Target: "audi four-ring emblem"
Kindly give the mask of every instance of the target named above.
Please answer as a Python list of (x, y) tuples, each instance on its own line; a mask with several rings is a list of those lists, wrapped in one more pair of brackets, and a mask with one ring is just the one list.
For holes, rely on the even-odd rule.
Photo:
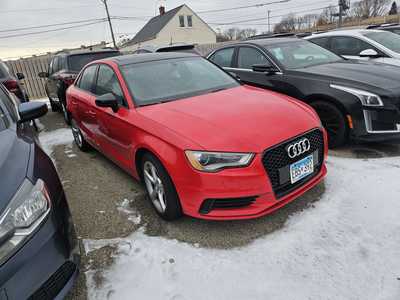
[(303, 154), (310, 150), (311, 146), (310, 141), (306, 138), (303, 139), (293, 144), (289, 145), (289, 146), (287, 149), (288, 156), (293, 159), (294, 158)]

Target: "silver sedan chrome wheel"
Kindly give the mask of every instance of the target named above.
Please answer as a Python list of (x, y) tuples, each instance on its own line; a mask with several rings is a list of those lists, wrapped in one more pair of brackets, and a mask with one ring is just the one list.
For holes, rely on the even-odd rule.
[(74, 139), (77, 145), (81, 148), (82, 148), (83, 144), (83, 138), (79, 129), (77, 126), (75, 121), (73, 119), (71, 126)]
[(149, 161), (145, 161), (143, 170), (144, 180), (146, 185), (147, 191), (153, 204), (159, 213), (164, 213), (166, 209), (166, 199), (164, 187), (161, 179), (158, 174), (155, 166)]

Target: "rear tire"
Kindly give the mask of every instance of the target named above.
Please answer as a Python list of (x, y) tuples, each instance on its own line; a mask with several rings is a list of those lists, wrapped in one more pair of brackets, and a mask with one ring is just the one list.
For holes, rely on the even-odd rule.
[(158, 215), (165, 220), (170, 221), (178, 219), (183, 216), (178, 194), (177, 193), (174, 185), (168, 173), (161, 163), (156, 157), (149, 153), (146, 153), (143, 157), (141, 163), (141, 170), (143, 177), (143, 181), (149, 198)]
[(84, 138), (79, 127), (74, 119), (71, 119), (71, 127), (74, 138), (75, 143), (79, 149), (83, 152), (87, 152), (87, 151), (91, 150), (92, 147), (90, 145)]
[(336, 148), (341, 146), (347, 143), (348, 139), (349, 127), (345, 117), (341, 110), (336, 106), (328, 102), (321, 101), (317, 101), (310, 104), (315, 110), (319, 116), (323, 125), (327, 131), (328, 135), (328, 142), (329, 148)]

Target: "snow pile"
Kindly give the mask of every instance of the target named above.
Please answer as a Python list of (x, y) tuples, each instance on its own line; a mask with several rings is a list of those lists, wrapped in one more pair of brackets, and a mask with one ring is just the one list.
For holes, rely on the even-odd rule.
[[(96, 299), (244, 299), (334, 299), (393, 300), (400, 299), (400, 187), (399, 183), (400, 163), (398, 158), (371, 160), (357, 160), (329, 157), (329, 175), (326, 180), (326, 191), (322, 199), (311, 208), (290, 218), (283, 229), (262, 238), (245, 247), (228, 250), (218, 250), (197, 248), (191, 245), (158, 237), (147, 237), (142, 230), (137, 231), (120, 246), (125, 251), (120, 251), (113, 266), (104, 272), (105, 284), (99, 289), (92, 284), (91, 272), (87, 273), (89, 284), (89, 299)], [(85, 247), (88, 252), (108, 243), (98, 240), (92, 249), (89, 244)], [(130, 243), (132, 247), (126, 249), (126, 243)]]
[(118, 204), (117, 209), (119, 211), (127, 215), (128, 216), (128, 220), (135, 224), (135, 225), (139, 225), (141, 222), (141, 215), (132, 208), (131, 203), (134, 202), (128, 199), (124, 199), (121, 203)]
[(51, 156), (52, 153), (54, 148), (59, 145), (70, 145), (72, 144), (74, 140), (71, 129), (69, 128), (62, 128), (56, 130), (47, 132), (45, 131), (40, 133), (39, 138), (41, 144), (44, 150), (47, 154)]

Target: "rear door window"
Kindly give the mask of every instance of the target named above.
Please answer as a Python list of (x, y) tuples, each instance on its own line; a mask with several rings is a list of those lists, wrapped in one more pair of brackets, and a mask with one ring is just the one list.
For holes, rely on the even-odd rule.
[(78, 85), (80, 89), (90, 92), (93, 92), (93, 87), (97, 69), (98, 65), (92, 65), (85, 69), (79, 81), (79, 83)]
[(234, 49), (236, 48), (228, 48), (220, 50), (219, 50), (214, 53), (210, 59), (213, 62), (221, 67), (232, 67), (234, 53)]
[(116, 97), (118, 101), (121, 106), (126, 106), (123, 93), (118, 79), (114, 71), (108, 66), (101, 64), (99, 67), (97, 82), (95, 88), (95, 94), (99, 96), (106, 94), (111, 93)]
[(271, 65), (269, 61), (265, 55), (260, 51), (254, 48), (250, 47), (241, 47), (239, 48), (238, 59), (238, 68), (243, 69), (247, 69), (251, 70), (253, 65)]

